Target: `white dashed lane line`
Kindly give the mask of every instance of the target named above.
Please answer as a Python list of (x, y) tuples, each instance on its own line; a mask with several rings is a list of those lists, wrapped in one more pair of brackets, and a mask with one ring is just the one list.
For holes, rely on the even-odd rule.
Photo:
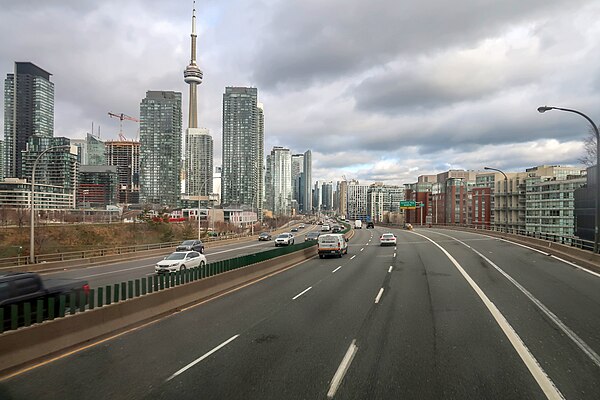
[(378, 294), (375, 299), (375, 304), (378, 304), (384, 291), (384, 288), (381, 288)]
[(353, 255), (350, 259), (351, 260), (355, 258), (356, 256), (357, 255)]
[(341, 266), (338, 267), (331, 272), (334, 273), (343, 267)]
[(291, 299), (294, 300), (295, 300), (313, 288), (311, 287), (309, 287)]

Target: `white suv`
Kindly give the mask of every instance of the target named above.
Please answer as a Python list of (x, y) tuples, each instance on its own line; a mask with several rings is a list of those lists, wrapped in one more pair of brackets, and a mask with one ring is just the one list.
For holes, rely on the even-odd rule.
[(294, 244), (294, 238), (293, 234), (289, 233), (281, 233), (275, 240), (275, 246), (292, 245)]

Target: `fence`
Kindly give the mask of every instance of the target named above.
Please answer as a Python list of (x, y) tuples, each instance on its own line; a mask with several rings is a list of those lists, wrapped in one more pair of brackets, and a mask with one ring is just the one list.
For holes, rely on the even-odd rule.
[(37, 299), (32, 302), (26, 302), (0, 307), (0, 333), (9, 330), (14, 330), (20, 327), (55, 319), (105, 306), (167, 289), (244, 267), (314, 246), (316, 242), (303, 242), (289, 246), (276, 248), (266, 251), (210, 263), (203, 266), (187, 269), (164, 275), (153, 275), (90, 290), (88, 294), (81, 292), (74, 292), (53, 297)]

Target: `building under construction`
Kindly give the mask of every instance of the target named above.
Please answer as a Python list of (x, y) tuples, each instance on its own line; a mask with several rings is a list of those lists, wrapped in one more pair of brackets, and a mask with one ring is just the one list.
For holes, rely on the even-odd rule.
[(140, 185), (139, 181), (140, 163), (140, 141), (134, 141), (118, 140), (120, 141), (109, 141), (105, 142), (106, 152), (106, 160), (108, 165), (117, 166), (118, 180), (119, 185), (118, 192), (118, 202), (121, 204), (139, 204), (139, 199)]

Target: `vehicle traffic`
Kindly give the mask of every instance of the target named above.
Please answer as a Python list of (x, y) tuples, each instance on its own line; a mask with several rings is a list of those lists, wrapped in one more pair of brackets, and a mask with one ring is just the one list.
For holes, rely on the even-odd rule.
[(327, 232), (331, 230), (330, 226), (327, 224), (323, 224), (321, 228), (322, 233), (323, 232)]
[(384, 233), (380, 238), (380, 245), (382, 246), (391, 245), (395, 245), (397, 244), (397, 240), (396, 236), (392, 233)]
[(354, 229), (362, 229), (362, 221), (360, 220), (355, 220), (354, 225)]
[(261, 232), (258, 237), (258, 240), (261, 241), (268, 241), (272, 240), (272, 235), (268, 232)]
[(186, 270), (187, 268), (202, 267), (206, 264), (206, 257), (202, 254), (196, 251), (176, 251), (157, 263), (155, 267), (155, 272), (159, 274)]
[(291, 232), (298, 232), (298, 228), (297, 227), (293, 227), (292, 229), (291, 227)]
[(281, 233), (275, 240), (275, 245), (276, 247), (280, 246), (284, 246), (293, 245), (294, 243), (294, 238), (293, 234), (289, 233)]
[(348, 248), (347, 239), (341, 234), (327, 234), (319, 236), (318, 241), (318, 254), (320, 258), (323, 258), (330, 255), (336, 256), (341, 258), (343, 254), (347, 254)]
[(90, 288), (88, 282), (84, 280), (70, 279), (48, 279), (42, 280), (39, 274), (31, 272), (11, 272), (0, 275), (0, 307), (26, 302), (30, 302), (37, 299), (41, 299), (75, 292), (77, 294), (76, 298), (79, 298), (79, 293), (89, 294)]
[(305, 241), (317, 241), (320, 235), (320, 232), (310, 232), (305, 235)]
[(374, 223), (371, 221), (367, 222), (366, 230), (367, 229), (374, 229)]
[(195, 251), (203, 254), (204, 252), (204, 246), (202, 241), (200, 240), (186, 240), (176, 247), (176, 251)]

